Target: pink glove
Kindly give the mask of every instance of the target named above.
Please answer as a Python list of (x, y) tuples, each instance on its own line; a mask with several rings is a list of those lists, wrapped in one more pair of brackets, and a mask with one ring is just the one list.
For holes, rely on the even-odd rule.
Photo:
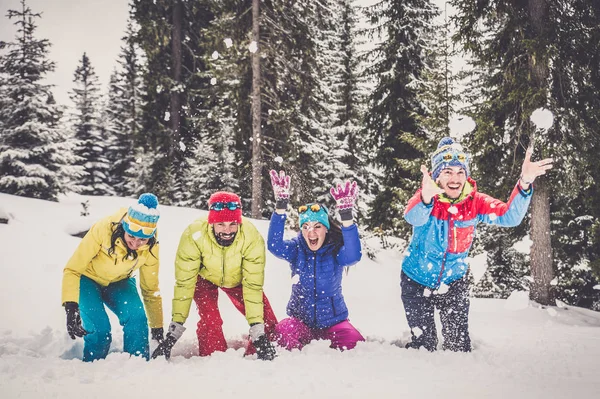
[(280, 171), (278, 175), (275, 170), (271, 170), (270, 173), (271, 182), (273, 189), (276, 202), (276, 209), (286, 209), (288, 203), (289, 197), (290, 179), (290, 175), (285, 175), (285, 171)]
[(334, 186), (330, 190), (331, 195), (336, 201), (342, 220), (352, 220), (352, 210), (355, 204), (356, 200), (358, 196), (358, 190), (357, 183), (355, 182), (346, 181), (344, 186), (337, 184), (337, 190)]

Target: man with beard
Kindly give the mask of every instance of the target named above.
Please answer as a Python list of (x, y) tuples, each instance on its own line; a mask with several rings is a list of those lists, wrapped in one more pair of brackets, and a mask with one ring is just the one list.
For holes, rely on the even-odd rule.
[(172, 307), (172, 321), (165, 339), (152, 354), (152, 358), (164, 355), (168, 360), (172, 348), (185, 330), (184, 324), (189, 314), (192, 298), (196, 303), (200, 319), (197, 325), (197, 334), (200, 356), (208, 356), (217, 351), (227, 351), (227, 345), (222, 328), (223, 323), (218, 306), (218, 297), (219, 289), (226, 293), (234, 305), (246, 318), (250, 326), (249, 341), (245, 355), (257, 353), (258, 359), (271, 360), (275, 357), (275, 350), (271, 342), (275, 340), (274, 331), (277, 321), (273, 311), (263, 291), (265, 260), (265, 245), (264, 240), (253, 224), (242, 217), (241, 201), (238, 195), (222, 191), (212, 194), (208, 202), (209, 208), (208, 218), (200, 218), (187, 227), (183, 233), (176, 253), (175, 268), (176, 282)]
[(474, 238), (476, 226), (479, 222), (507, 227), (519, 225), (526, 214), (532, 196), (534, 179), (552, 168), (552, 159), (546, 159), (536, 162), (531, 162), (532, 148), (527, 150), (520, 177), (507, 203), (478, 192), (475, 181), (469, 177), (469, 157), (460, 145), (448, 136), (441, 140), (431, 158), (432, 173), (430, 177), (426, 166), (422, 166), (422, 186), (409, 201), (403, 217), (413, 226), (413, 236), (403, 259), (401, 277), (401, 296), (412, 337), (406, 348), (425, 348), (430, 351), (436, 350), (438, 342), (433, 310), (439, 309), (444, 341), (443, 349), (467, 352), (472, 349), (468, 328), (469, 299), (468, 294), (468, 267), (466, 259)]

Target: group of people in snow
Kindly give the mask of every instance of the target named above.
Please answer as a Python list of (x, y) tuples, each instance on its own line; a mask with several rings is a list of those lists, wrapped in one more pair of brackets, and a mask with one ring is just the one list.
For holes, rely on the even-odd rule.
[[(328, 340), (335, 349), (350, 350), (366, 338), (349, 322), (349, 313), (342, 292), (343, 269), (360, 262), (362, 254), (358, 229), (352, 217), (358, 194), (357, 183), (348, 181), (331, 188), (330, 193), (335, 200), (340, 220), (335, 220), (324, 204), (310, 203), (298, 207), (300, 233), (289, 241), (284, 238), (291, 178), (283, 172), (270, 171), (276, 203), (270, 222), (266, 247), (274, 256), (288, 261), (295, 281), (287, 307), (287, 318), (278, 321), (263, 289), (266, 254), (264, 239), (251, 222), (242, 216), (242, 203), (238, 194), (222, 191), (212, 194), (208, 202), (208, 217), (199, 218), (187, 227), (181, 237), (175, 259), (175, 282), (171, 321), (165, 335), (163, 327), (163, 312), (159, 284), (158, 199), (151, 193), (141, 194), (137, 203), (95, 223), (84, 237), (64, 269), (61, 301), (66, 311), (67, 331), (71, 338), (84, 337), (83, 361), (92, 361), (107, 357), (112, 339), (111, 328), (106, 308), (114, 312), (123, 328), (123, 351), (146, 358), (170, 357), (172, 349), (184, 332), (192, 301), (196, 302), (199, 318), (196, 331), (200, 357), (227, 350), (218, 303), (219, 289), (225, 293), (249, 323), (249, 337), (245, 353), (266, 361), (276, 358), (276, 348), (301, 349), (313, 340)], [(531, 162), (532, 149), (527, 150), (520, 177), (506, 203), (479, 192), (469, 172), (469, 157), (460, 144), (447, 137), (440, 141), (431, 158), (431, 172), (423, 165), (421, 187), (406, 205), (405, 218), (413, 227), (413, 234), (403, 259), (400, 279), (401, 297), (412, 336), (406, 347), (436, 351), (438, 343), (433, 310), (439, 309), (444, 350), (470, 352), (471, 346), (468, 324), (469, 309), (467, 257), (478, 222), (508, 227), (518, 225), (526, 214), (533, 191), (533, 181), (552, 167), (552, 159)], [(140, 297), (133, 274), (139, 268)], [(149, 336), (158, 343), (150, 354)]]

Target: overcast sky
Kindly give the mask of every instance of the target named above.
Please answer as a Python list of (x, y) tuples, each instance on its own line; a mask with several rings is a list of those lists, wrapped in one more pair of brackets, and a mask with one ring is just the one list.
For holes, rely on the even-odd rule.
[[(73, 86), (73, 76), (84, 52), (86, 52), (99, 78), (102, 91), (106, 90), (110, 74), (117, 64), (116, 60), (120, 51), (129, 13), (129, 0), (27, 0), (27, 4), (34, 12), (43, 14), (36, 22), (38, 27), (36, 38), (41, 39), (49, 39), (51, 43), (49, 58), (57, 64), (55, 72), (47, 76), (47, 82), (56, 86), (53, 91), (58, 102), (65, 105), (70, 104), (69, 93)], [(9, 9), (21, 10), (20, 0), (0, 0), (0, 41), (14, 41), (16, 32), (15, 19), (9, 20), (6, 16)], [(370, 5), (380, 0), (356, 0), (357, 4)], [(435, 0), (442, 8), (445, 0)]]
[[(49, 39), (51, 43), (49, 58), (56, 63), (56, 71), (48, 76), (47, 81), (56, 86), (53, 91), (59, 104), (69, 104), (68, 92), (72, 87), (74, 73), (84, 52), (86, 52), (100, 80), (104, 92), (112, 69), (117, 65), (116, 60), (120, 51), (121, 39), (124, 34), (128, 18), (129, 0), (27, 0), (27, 4), (33, 12), (43, 14), (36, 22), (38, 27), (36, 38), (41, 39)], [(20, 0), (0, 0), (0, 10), (2, 14), (0, 21), (0, 40), (13, 42), (16, 34), (15, 18), (8, 20), (6, 16), (9, 9), (21, 10)]]

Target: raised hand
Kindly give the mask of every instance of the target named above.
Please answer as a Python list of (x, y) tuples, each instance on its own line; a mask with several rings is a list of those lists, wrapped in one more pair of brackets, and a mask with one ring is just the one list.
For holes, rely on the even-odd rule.
[(290, 176), (286, 175), (284, 171), (280, 171), (279, 174), (274, 170), (271, 170), (270, 173), (271, 182), (273, 189), (276, 202), (276, 209), (286, 209), (289, 199), (290, 180)]
[(341, 221), (348, 221), (353, 219), (352, 211), (358, 196), (358, 187), (356, 182), (345, 181), (344, 185), (338, 183), (336, 187), (331, 187), (330, 192), (331, 196), (335, 199), (340, 215)]
[(531, 156), (533, 152), (533, 148), (531, 145), (527, 150), (525, 155), (525, 159), (522, 166), (520, 181), (523, 188), (526, 190), (529, 186), (535, 179), (537, 177), (544, 174), (553, 167), (553, 158), (548, 158), (535, 162), (531, 162)]
[(430, 175), (426, 166), (421, 164), (421, 171), (423, 175), (422, 182), (422, 189), (421, 193), (422, 199), (425, 204), (430, 204), (433, 198), (437, 195), (441, 194), (445, 191), (437, 185), (434, 181)]

